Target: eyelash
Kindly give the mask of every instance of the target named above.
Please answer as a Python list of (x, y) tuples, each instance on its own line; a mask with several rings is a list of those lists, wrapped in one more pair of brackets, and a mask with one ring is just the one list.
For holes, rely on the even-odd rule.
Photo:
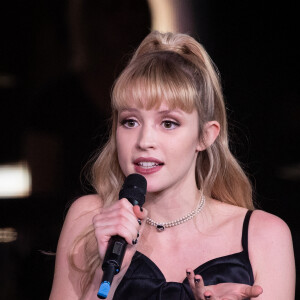
[(121, 122), (120, 122), (122, 126), (123, 126), (127, 128), (134, 128), (135, 126), (132, 127), (128, 126), (128, 123), (131, 122), (139, 123), (134, 119), (129, 118), (127, 119), (121, 120)]
[[(179, 126), (180, 126), (180, 123), (177, 122), (172, 120), (163, 120), (161, 123), (166, 130), (170, 130), (174, 129)], [(121, 120), (120, 124), (125, 127), (128, 128), (135, 128), (138, 121), (134, 119), (129, 118), (127, 119)], [(129, 123), (131, 122), (136, 124), (133, 126), (128, 126), (128, 122)], [(172, 128), (168, 128), (163, 125), (170, 124)]]
[(171, 130), (181, 125), (178, 123), (178, 122), (170, 120), (165, 120), (161, 122), (163, 123), (161, 124), (165, 124), (167, 123), (171, 124), (173, 128), (168, 128), (164, 127), (165, 129), (170, 130)]

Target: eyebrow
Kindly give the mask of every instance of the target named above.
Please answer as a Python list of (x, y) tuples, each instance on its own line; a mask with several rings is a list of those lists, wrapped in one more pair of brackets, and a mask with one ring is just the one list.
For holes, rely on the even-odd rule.
[(166, 110), (158, 111), (159, 114), (163, 114), (174, 113), (182, 114), (182, 112), (181, 111), (177, 109), (172, 109), (174, 110)]
[(138, 109), (134, 108), (124, 108), (120, 110), (119, 109), (119, 113), (121, 113), (127, 111), (131, 112), (136, 111), (138, 111)]
[[(157, 112), (162, 115), (164, 114), (173, 113), (173, 112), (175, 113), (182, 114), (181, 110), (177, 109), (172, 109), (174, 110), (169, 109), (165, 109), (167, 110), (162, 110)], [(133, 108), (124, 108), (120, 110), (119, 113), (126, 112), (126, 111), (131, 112), (135, 112), (139, 111), (139, 109)]]

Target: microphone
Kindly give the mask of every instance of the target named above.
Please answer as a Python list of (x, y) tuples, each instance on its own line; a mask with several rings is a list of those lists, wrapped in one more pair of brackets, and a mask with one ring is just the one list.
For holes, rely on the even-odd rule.
[[(126, 240), (122, 237), (118, 236), (112, 236), (109, 241), (107, 251), (106, 251), (102, 266), (103, 274), (102, 281), (98, 292), (97, 297), (101, 299), (106, 299), (109, 292), (114, 275), (118, 274), (120, 270), (122, 264), (126, 249), (127, 244)], [(133, 173), (127, 176), (119, 193), (119, 199), (127, 198), (132, 205), (137, 205), (142, 206), (145, 201), (145, 197), (146, 193), (147, 183), (146, 179), (142, 175)]]

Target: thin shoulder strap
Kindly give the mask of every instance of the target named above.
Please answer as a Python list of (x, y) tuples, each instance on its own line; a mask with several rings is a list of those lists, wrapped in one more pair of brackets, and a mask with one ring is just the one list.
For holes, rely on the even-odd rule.
[(252, 210), (248, 210), (245, 216), (244, 223), (243, 223), (242, 240), (242, 246), (244, 251), (248, 252), (248, 231), (250, 218), (253, 211)]

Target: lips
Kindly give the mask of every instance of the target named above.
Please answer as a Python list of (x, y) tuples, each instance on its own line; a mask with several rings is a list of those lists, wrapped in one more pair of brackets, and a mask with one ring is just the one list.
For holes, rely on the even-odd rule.
[(145, 168), (151, 168), (159, 165), (159, 164), (152, 162), (139, 162), (138, 165)]
[(155, 158), (149, 157), (140, 157), (135, 160), (134, 159), (134, 164), (143, 166), (147, 167), (148, 166), (159, 165), (163, 165), (163, 162)]
[(134, 161), (135, 169), (138, 173), (147, 174), (156, 172), (160, 170), (164, 164), (163, 162), (155, 158), (147, 157), (148, 158), (141, 157), (135, 160)]

